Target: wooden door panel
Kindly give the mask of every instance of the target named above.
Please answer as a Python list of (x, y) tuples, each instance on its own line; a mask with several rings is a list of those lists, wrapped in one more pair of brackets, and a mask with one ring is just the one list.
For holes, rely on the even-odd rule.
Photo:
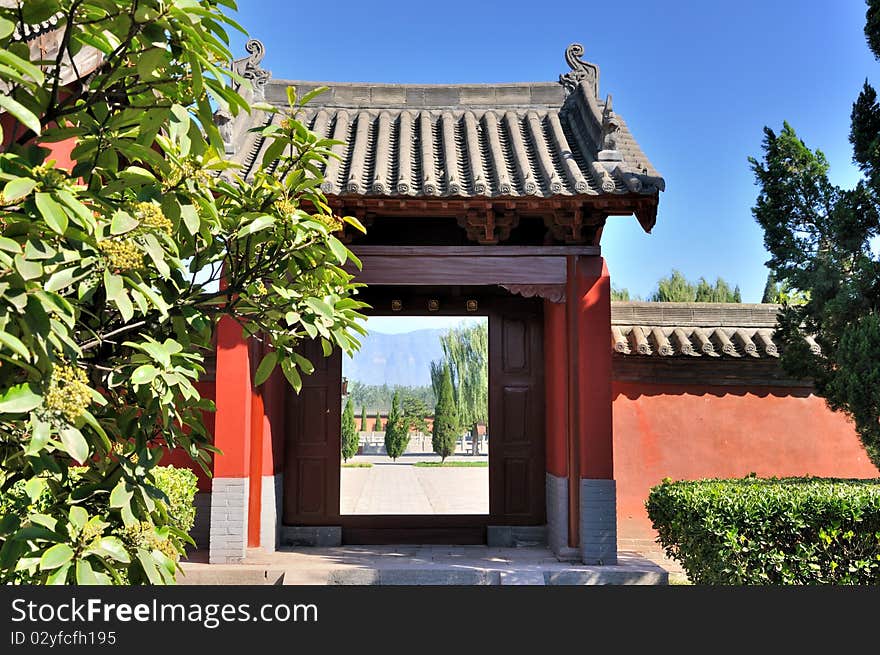
[(286, 430), (283, 523), (290, 525), (333, 525), (339, 522), (341, 422), (341, 355), (337, 350), (329, 357), (324, 357), (319, 341), (309, 341), (302, 344), (301, 353), (312, 362), (316, 370), (310, 375), (302, 375), (303, 385), (299, 395), (288, 387), (286, 407)]
[(541, 304), (520, 299), (498, 304), (497, 311), (490, 316), (490, 411), (489, 436), (490, 484), (490, 511), (492, 523), (500, 525), (539, 525), (545, 522), (544, 445), (543, 321)]

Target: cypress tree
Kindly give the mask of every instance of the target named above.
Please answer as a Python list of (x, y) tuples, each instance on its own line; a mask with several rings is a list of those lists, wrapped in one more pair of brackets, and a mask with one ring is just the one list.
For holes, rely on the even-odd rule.
[(350, 397), (346, 401), (343, 413), (342, 420), (342, 456), (345, 461), (357, 454), (359, 439), (356, 428), (353, 404)]
[(432, 446), (435, 453), (441, 456), (441, 462), (454, 453), (458, 436), (457, 414), (454, 402), (452, 381), (449, 366), (444, 364), (438, 400), (435, 410), (432, 438)]
[(367, 432), (367, 415), (366, 411), (365, 406), (362, 405), (361, 412), (361, 417), (360, 432)]
[(377, 409), (376, 414), (376, 416), (374, 426), (374, 431), (377, 432), (381, 432), (382, 430), (382, 423), (381, 419), (380, 410)]
[(385, 435), (385, 446), (386, 452), (391, 459), (395, 460), (406, 451), (409, 440), (409, 432), (408, 428), (405, 424), (399, 408), (399, 394), (395, 391), (392, 397), (391, 407), (386, 424)]

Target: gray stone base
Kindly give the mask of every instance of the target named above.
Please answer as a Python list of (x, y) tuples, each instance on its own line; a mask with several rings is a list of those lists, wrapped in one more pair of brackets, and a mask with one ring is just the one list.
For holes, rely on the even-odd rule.
[(616, 484), (614, 480), (598, 479), (582, 479), (580, 487), (580, 546), (582, 561), (586, 564), (613, 565), (617, 563), (616, 493)]
[(238, 563), (244, 559), (247, 545), (248, 506), (249, 484), (248, 478), (214, 478), (212, 481), (209, 556), (209, 563)]
[(547, 527), (547, 541), (550, 548), (557, 556), (563, 555), (564, 551), (568, 549), (568, 478), (546, 473), (546, 505)]
[(281, 526), (281, 546), (318, 547), (333, 547), (341, 545), (341, 526)]
[(546, 526), (487, 526), (487, 546), (492, 547), (526, 547), (545, 546), (547, 542), (547, 531)]
[(280, 545), (280, 537), (283, 494), (283, 473), (272, 476), (263, 476), (261, 482), (261, 505), (260, 528), (260, 547), (267, 552), (274, 552)]

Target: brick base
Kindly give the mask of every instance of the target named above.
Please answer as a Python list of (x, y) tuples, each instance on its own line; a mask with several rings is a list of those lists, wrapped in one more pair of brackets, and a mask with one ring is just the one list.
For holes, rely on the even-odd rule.
[(209, 563), (239, 563), (244, 559), (247, 545), (248, 501), (249, 481), (245, 478), (214, 478), (212, 482), (209, 557)]
[(617, 563), (616, 489), (615, 480), (595, 479), (582, 479), (580, 489), (580, 548), (582, 561), (587, 564), (613, 565)]

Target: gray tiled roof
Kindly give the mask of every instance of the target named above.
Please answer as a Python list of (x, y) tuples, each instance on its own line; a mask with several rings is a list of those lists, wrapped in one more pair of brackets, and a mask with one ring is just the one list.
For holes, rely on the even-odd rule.
[[(330, 90), (311, 101), (301, 117), (314, 132), (346, 142), (334, 148), (341, 160), (331, 160), (326, 169), (323, 189), (328, 195), (388, 197), (524, 197), (593, 196), (607, 194), (656, 194), (666, 185), (631, 135), (624, 121), (613, 112), (610, 99), (597, 99), (598, 71), (591, 79), (579, 77), (558, 83), (429, 85), (356, 84), (269, 80), (262, 89), (268, 103), (286, 105), (285, 88), (293, 84), (301, 95), (318, 86), (330, 86)], [(232, 147), (246, 174), (254, 168), (267, 144), (261, 137), (240, 129)], [(281, 119), (264, 114), (251, 118), (251, 126)]]
[[(612, 348), (619, 355), (668, 357), (779, 358), (780, 345), (775, 339), (778, 305), (764, 304), (616, 302), (612, 302)], [(807, 341), (813, 351), (819, 353), (819, 347), (810, 336)]]

